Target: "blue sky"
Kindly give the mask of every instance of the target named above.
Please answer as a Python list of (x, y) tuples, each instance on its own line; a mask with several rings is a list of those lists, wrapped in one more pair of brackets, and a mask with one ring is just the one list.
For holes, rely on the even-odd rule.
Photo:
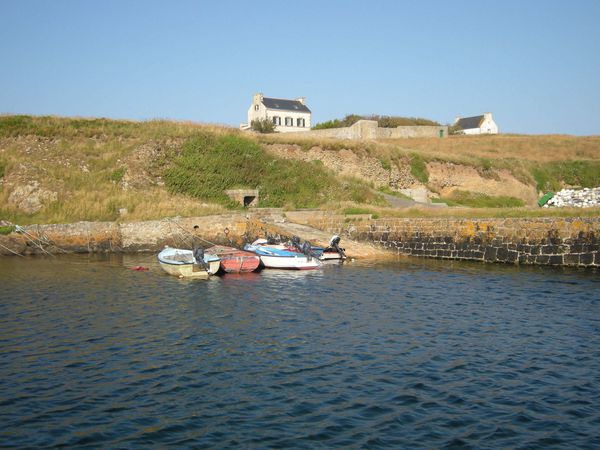
[(316, 123), (351, 113), (414, 116), (450, 123), (457, 116), (470, 116), (491, 110), (502, 132), (534, 134), (563, 133), (581, 135), (600, 134), (600, 0), (460, 1), (311, 1), (292, 2), (274, 1), (0, 0), (0, 113), (142, 119), (160, 118), (237, 125), (244, 121), (254, 92), (263, 92), (266, 96), (286, 98), (306, 97)]

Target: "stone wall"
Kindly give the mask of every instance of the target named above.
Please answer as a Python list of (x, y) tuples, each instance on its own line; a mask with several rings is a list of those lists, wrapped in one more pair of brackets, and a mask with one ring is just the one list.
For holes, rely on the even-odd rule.
[(367, 140), (404, 138), (415, 137), (448, 137), (448, 126), (401, 126), (394, 128), (384, 128), (378, 127), (377, 121), (369, 120), (360, 120), (349, 127), (318, 130), (313, 130), (295, 133), (286, 133), (287, 137), (291, 135), (303, 137)]
[[(600, 218), (476, 219), (440, 218), (404, 218), (372, 219), (365, 215), (357, 217), (338, 215), (317, 211), (285, 212), (287, 221), (309, 225), (331, 234), (339, 234), (342, 238), (371, 243), (383, 248), (393, 250), (399, 254), (420, 257), (515, 264), (590, 267), (600, 267)], [(35, 225), (24, 227), (21, 232), (0, 236), (0, 255), (75, 252), (81, 253), (104, 252), (127, 252), (158, 251), (166, 245), (189, 248), (195, 244), (206, 247), (213, 243), (241, 246), (246, 240), (283, 233), (277, 224), (284, 220), (279, 210), (263, 210), (251, 215), (233, 214), (191, 218), (176, 218), (157, 221), (123, 223), (111, 222), (84, 222), (60, 225)]]
[(515, 264), (595, 267), (600, 266), (600, 218), (549, 218), (527, 219), (474, 219), (436, 218), (352, 220), (344, 216), (312, 213), (302, 217), (294, 215), (294, 219), (323, 230), (353, 239), (373, 242), (386, 248), (396, 250), (399, 254), (420, 257)]
[(42, 225), (23, 226), (21, 232), (14, 232), (8, 235), (0, 235), (0, 255), (58, 254), (65, 252), (83, 253), (122, 252), (152, 252), (162, 249), (165, 245), (189, 248), (195, 245), (209, 246), (211, 243), (240, 245), (244, 240), (243, 236), (247, 228), (247, 217), (241, 213), (190, 218), (174, 218), (154, 221), (134, 222), (80, 222), (72, 224)]

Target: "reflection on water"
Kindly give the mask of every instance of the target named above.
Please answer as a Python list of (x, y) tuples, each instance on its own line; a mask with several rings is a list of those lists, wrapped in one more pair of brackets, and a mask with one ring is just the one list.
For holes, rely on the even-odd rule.
[[(48, 258), (0, 258), (0, 447), (86, 446), (107, 447), (174, 447), (413, 448), (469, 447), (474, 448), (600, 448), (597, 430), (600, 423), (600, 286), (597, 272), (567, 269), (529, 268), (401, 259), (383, 264), (357, 261), (310, 271), (272, 271), (199, 280), (181, 280), (163, 273), (153, 255), (115, 255)], [(131, 270), (137, 266), (148, 267), (148, 271)]]

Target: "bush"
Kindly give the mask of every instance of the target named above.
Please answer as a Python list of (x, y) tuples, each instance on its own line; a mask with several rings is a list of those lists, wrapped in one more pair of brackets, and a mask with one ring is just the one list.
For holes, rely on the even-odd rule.
[(363, 116), (355, 114), (350, 114), (345, 116), (342, 120), (336, 119), (314, 125), (313, 129), (341, 128), (351, 126), (360, 120), (374, 120), (378, 122), (378, 126), (384, 128), (395, 128), (399, 126), (421, 126), (425, 125), (434, 126), (439, 126), (439, 123), (428, 119), (410, 117), (388, 116), (383, 116), (375, 115)]
[(251, 121), (251, 126), (252, 130), (262, 133), (273, 133), (275, 130), (275, 124), (270, 119), (267, 118), (263, 119), (259, 119)]
[(237, 207), (223, 191), (230, 189), (243, 188), (259, 189), (259, 207), (292, 207), (307, 208), (316, 207), (329, 201), (351, 200), (360, 203), (377, 202), (378, 198), (363, 184), (350, 180), (342, 183), (322, 166), (309, 162), (279, 159), (265, 152), (260, 145), (251, 140), (233, 135), (217, 136), (206, 134), (189, 140), (183, 147), (181, 154), (173, 159), (171, 165), (163, 172), (166, 185), (171, 192), (186, 194), (206, 201), (213, 202), (229, 207)]
[(538, 191), (544, 191), (551, 190), (558, 191), (565, 185), (585, 187), (591, 188), (600, 186), (600, 161), (586, 161), (576, 160), (574, 161), (564, 161), (552, 162), (537, 166), (532, 169), (532, 174), (536, 182)]

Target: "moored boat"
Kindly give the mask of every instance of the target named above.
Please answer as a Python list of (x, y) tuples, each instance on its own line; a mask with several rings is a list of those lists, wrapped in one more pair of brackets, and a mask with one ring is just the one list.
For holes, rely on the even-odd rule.
[(216, 255), (220, 258), (220, 266), (223, 271), (227, 273), (243, 273), (252, 272), (258, 269), (261, 261), (259, 256), (254, 253), (226, 246), (220, 246), (216, 245), (207, 249), (206, 252)]
[(218, 271), (220, 266), (220, 258), (214, 254), (206, 253), (200, 249), (193, 250), (165, 247), (158, 255), (158, 260), (161, 267), (164, 271), (172, 275), (180, 277), (199, 278), (207, 278)]
[(252, 252), (259, 256), (263, 265), (267, 268), (291, 269), (302, 270), (315, 269), (321, 266), (321, 263), (315, 258), (310, 255), (271, 246), (259, 240), (245, 246), (244, 250)]
[(274, 243), (265, 239), (258, 239), (251, 245), (256, 245), (265, 246), (277, 249), (286, 250), (303, 254), (308, 254), (322, 261), (342, 261), (347, 259), (344, 248), (340, 248), (339, 244), (341, 239), (339, 235), (333, 235), (329, 242), (327, 247), (313, 246), (307, 242), (301, 243), (299, 238), (295, 236), (285, 243)]
[(329, 261), (336, 260), (340, 261), (346, 259), (345, 249), (339, 247), (339, 243), (341, 239), (338, 235), (334, 235), (330, 240), (329, 244), (326, 248), (318, 247), (312, 247), (312, 251), (316, 253), (321, 261)]

